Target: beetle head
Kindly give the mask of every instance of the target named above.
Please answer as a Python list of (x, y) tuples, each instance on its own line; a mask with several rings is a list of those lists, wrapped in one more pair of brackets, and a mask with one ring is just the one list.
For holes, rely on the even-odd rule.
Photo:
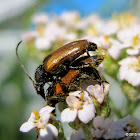
[(47, 82), (52, 81), (53, 78), (50, 73), (47, 73), (44, 68), (43, 65), (40, 65), (36, 70), (35, 75), (35, 79), (36, 83), (44, 83), (45, 84)]
[(97, 50), (97, 45), (94, 43), (93, 42), (89, 42), (88, 51), (93, 51)]

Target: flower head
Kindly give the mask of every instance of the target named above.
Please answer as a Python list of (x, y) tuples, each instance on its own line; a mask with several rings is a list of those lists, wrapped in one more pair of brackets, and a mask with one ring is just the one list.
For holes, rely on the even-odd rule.
[(98, 116), (94, 118), (93, 123), (94, 128), (92, 130), (91, 128), (92, 137), (97, 138), (105, 138), (108, 136), (106, 134), (109, 129), (110, 125), (111, 127), (112, 121), (112, 120), (108, 118), (107, 119), (103, 119), (105, 118), (101, 116)]
[(127, 81), (134, 86), (138, 86), (140, 83), (140, 55), (137, 59), (137, 57), (128, 57), (120, 61), (119, 63), (121, 66), (119, 70), (119, 75), (121, 80), (125, 80)]
[(140, 26), (138, 25), (134, 25), (136, 26), (132, 26), (132, 27), (127, 29), (121, 30), (117, 33), (118, 39), (122, 42), (127, 46), (128, 46), (127, 53), (130, 55), (138, 55), (140, 51), (140, 34), (139, 36), (140, 32)]
[(48, 21), (48, 16), (46, 14), (40, 13), (40, 14), (33, 16), (32, 21), (34, 22), (32, 23), (39, 24), (46, 24)]
[(36, 128), (36, 129), (41, 137), (46, 137), (51, 134), (48, 132), (52, 131), (50, 132), (56, 137), (58, 134), (58, 132), (55, 126), (51, 124), (48, 123), (50, 118), (50, 114), (54, 109), (53, 107), (47, 106), (45, 107), (43, 107), (39, 112), (35, 110), (36, 111), (32, 112), (30, 117), (27, 122), (23, 123), (20, 128), (20, 131), (23, 132), (29, 132), (31, 129)]
[(140, 120), (136, 119), (138, 118), (132, 117), (130, 115), (128, 116), (127, 116), (124, 118), (117, 121), (113, 122), (110, 128), (110, 132), (109, 130), (107, 134), (109, 139), (113, 138), (117, 139), (122, 138), (124, 138), (126, 133), (136, 133), (140, 132)]
[(63, 110), (61, 114), (61, 121), (64, 122), (73, 122), (76, 118), (77, 116), (83, 123), (87, 123), (94, 118), (95, 114), (96, 111), (93, 103), (90, 97), (89, 97), (87, 92), (85, 91), (76, 91), (74, 92), (70, 92), (68, 98), (67, 96), (66, 101), (69, 107)]
[(91, 85), (90, 85), (87, 87), (87, 91), (91, 94), (90, 95), (95, 97), (99, 103), (102, 103), (104, 100), (105, 95), (108, 93), (110, 85), (108, 83), (104, 82), (100, 85), (99, 84), (95, 84), (95, 86)]
[(60, 21), (66, 26), (72, 26), (76, 25), (77, 21), (78, 23), (79, 17), (79, 13), (72, 11), (74, 12), (67, 12), (63, 13), (60, 17)]

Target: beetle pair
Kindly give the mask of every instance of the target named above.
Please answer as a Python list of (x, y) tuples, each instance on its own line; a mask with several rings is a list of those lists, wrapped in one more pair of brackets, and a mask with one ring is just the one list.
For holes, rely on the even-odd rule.
[[(19, 46), (21, 42), (17, 45), (16, 52), (18, 60), (21, 66), (25, 73), (32, 81), (35, 88), (38, 94), (40, 94), (45, 100), (48, 97), (53, 96), (54, 93), (59, 96), (62, 91), (63, 93), (63, 87), (67, 89), (68, 89), (69, 85), (75, 80), (78, 75), (85, 72), (84, 68), (88, 67), (88, 69), (92, 68), (98, 76), (95, 76), (97, 80), (101, 80), (100, 75), (99, 75), (97, 70), (96, 69), (99, 64), (103, 61), (104, 57), (102, 56), (97, 55), (95, 56), (91, 56), (89, 55), (89, 51), (96, 51), (97, 49), (97, 45), (93, 43), (86, 40), (78, 40), (65, 45), (49, 54), (43, 61), (43, 65), (41, 65), (36, 69), (35, 76), (35, 81), (32, 80), (32, 79), (25, 70), (23, 65), (22, 65), (17, 52)], [(48, 91), (47, 96), (44, 91), (44, 85), (49, 82), (51, 82), (51, 84), (49, 88), (48, 87)], [(87, 55), (88, 56), (82, 56), (86, 51)], [(87, 76), (94, 72), (92, 71), (90, 74), (86, 74)]]
[[(76, 60), (73, 66), (76, 66), (74, 67), (70, 67), (68, 72), (62, 77), (58, 75), (54, 82), (52, 82), (52, 83), (47, 90), (47, 101), (50, 101), (49, 104), (53, 102), (58, 103), (56, 102), (61, 101), (65, 100), (66, 96), (68, 96), (68, 93), (71, 91), (81, 90), (81, 86), (80, 85), (84, 82), (88, 80), (92, 81), (94, 80), (100, 82), (102, 82), (102, 80), (99, 74), (97, 69), (96, 69), (100, 63), (104, 60), (104, 56), (97, 55), (89, 57), (87, 56), (81, 57), (81, 58)], [(91, 67), (91, 63), (92, 61), (92, 65)], [(79, 60), (82, 59), (81, 61)], [(77, 63), (78, 62), (80, 63)]]

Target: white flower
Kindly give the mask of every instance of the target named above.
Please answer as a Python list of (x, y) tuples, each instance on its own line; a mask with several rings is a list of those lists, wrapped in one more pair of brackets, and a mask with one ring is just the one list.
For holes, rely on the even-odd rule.
[(50, 40), (45, 37), (38, 37), (35, 41), (35, 45), (37, 49), (42, 50), (46, 50), (50, 48), (51, 47), (51, 43), (52, 43)]
[(118, 23), (117, 22), (112, 20), (109, 20), (107, 21), (102, 22), (101, 26), (100, 24), (100, 28), (98, 28), (98, 31), (101, 33), (99, 34), (105, 35), (109, 35), (114, 34), (118, 31), (119, 27)]
[(128, 47), (128, 45), (124, 43), (119, 42), (119, 41), (114, 39), (110, 39), (111, 45), (109, 49), (108, 50), (109, 53), (112, 58), (117, 59), (119, 56), (121, 52), (121, 50)]
[(128, 57), (120, 61), (119, 63), (121, 66), (119, 70), (119, 75), (121, 80), (125, 80), (127, 81), (134, 86), (138, 86), (140, 83), (140, 55), (137, 59), (137, 57)]
[(93, 123), (94, 128), (92, 130), (91, 128), (92, 137), (95, 138), (105, 138), (106, 140), (107, 136), (106, 134), (109, 129), (110, 125), (111, 127), (112, 121), (112, 120), (108, 118), (107, 119), (103, 119), (105, 118), (101, 116), (98, 116), (94, 118)]
[(93, 42), (94, 42), (100, 47), (108, 51), (108, 52), (112, 58), (117, 59), (119, 57), (121, 50), (121, 49), (129, 47), (125, 44), (123, 43), (122, 43), (115, 39), (110, 38), (108, 35), (103, 35), (105, 36), (95, 37), (91, 39), (88, 39)]
[(66, 40), (70, 42), (71, 40), (75, 40), (77, 38), (77, 34), (73, 32), (74, 33), (66, 33), (65, 37), (65, 41)]
[(35, 110), (36, 111), (32, 112), (30, 117), (27, 122), (26, 122), (21, 125), (20, 130), (22, 132), (29, 132), (31, 129), (36, 128), (39, 133), (40, 137), (46, 137), (50, 136), (50, 132), (55, 138), (58, 134), (58, 132), (55, 126), (51, 124), (48, 123), (48, 122), (50, 118), (50, 114), (54, 109), (53, 107), (47, 106), (45, 107), (43, 107), (39, 112)]
[(137, 18), (131, 14), (126, 13), (122, 13), (120, 14), (118, 16), (118, 14), (113, 17), (115, 21), (116, 20), (118, 22), (120, 29), (130, 28), (130, 27), (135, 25), (137, 21)]
[(127, 116), (124, 118), (117, 121), (113, 122), (110, 128), (110, 131), (107, 132), (108, 138), (116, 138), (114, 139), (124, 138), (126, 133), (136, 133), (140, 132), (140, 120), (136, 119), (138, 118), (132, 117), (130, 115), (128, 116)]
[(130, 47), (125, 43), (123, 43), (117, 40), (112, 38), (107, 35), (103, 35), (105, 36), (93, 37), (84, 37), (86, 38), (90, 41), (96, 43), (98, 47), (100, 47), (108, 51), (108, 52), (112, 58), (116, 59), (118, 58), (120, 54), (122, 49)]
[(129, 48), (128, 50), (127, 48), (127, 53), (130, 55), (138, 55), (140, 52), (140, 35), (139, 37), (140, 33), (140, 26), (138, 25), (136, 25), (128, 29), (122, 30), (117, 33), (117, 35), (120, 41), (127, 45)]
[(136, 25), (134, 26), (133, 26), (130, 28), (125, 29), (121, 30), (118, 32), (117, 31), (117, 36), (120, 41), (125, 43), (129, 45), (131, 45), (132, 41), (131, 43), (133, 37), (140, 33), (140, 25)]
[(99, 84), (95, 84), (95, 86), (91, 85), (90, 84), (87, 88), (87, 90), (90, 94), (91, 95), (95, 97), (99, 103), (102, 103), (104, 100), (104, 98), (107, 94), (109, 90), (110, 85), (108, 83), (104, 82), (100, 85)]
[(94, 118), (95, 114), (96, 111), (93, 103), (90, 97), (89, 97), (87, 92), (85, 91), (76, 91), (74, 92), (70, 92), (68, 98), (67, 96), (66, 101), (69, 107), (63, 110), (61, 114), (61, 121), (64, 122), (73, 122), (76, 118), (77, 116), (83, 123), (87, 123)]
[(90, 15), (81, 19), (82, 20), (78, 20), (80, 21), (75, 25), (77, 29), (83, 30), (87, 29), (85, 30), (90, 29), (92, 30), (92, 28), (95, 28), (93, 27), (101, 21), (99, 17), (100, 16), (95, 15), (91, 14), (93, 15)]
[(34, 16), (33, 17), (32, 19), (33, 23), (38, 24), (46, 24), (48, 21), (48, 16), (45, 14), (41, 13), (39, 14), (38, 14)]
[(131, 41), (131, 46), (128, 50), (127, 48), (127, 53), (130, 55), (135, 55), (140, 54), (140, 33), (134, 36), (133, 37)]
[(92, 36), (92, 40), (89, 40), (96, 43), (97, 45), (98, 46), (102, 48), (107, 49), (111, 46), (111, 42), (109, 36), (105, 35), (104, 36), (96, 37), (93, 38)]
[(66, 28), (61, 26), (55, 21), (53, 21), (49, 22), (49, 23), (44, 30), (44, 36), (45, 36), (47, 40), (54, 41), (61, 39), (64, 39), (66, 34)]
[(27, 31), (29, 32), (24, 32), (22, 35), (22, 37), (23, 41), (30, 42), (30, 41), (34, 41), (37, 36), (37, 32), (35, 31)]
[(62, 13), (62, 15), (60, 17), (60, 22), (61, 20), (63, 24), (67, 26), (75, 26), (79, 19), (79, 14), (78, 13), (73, 11), (74, 12), (66, 12)]

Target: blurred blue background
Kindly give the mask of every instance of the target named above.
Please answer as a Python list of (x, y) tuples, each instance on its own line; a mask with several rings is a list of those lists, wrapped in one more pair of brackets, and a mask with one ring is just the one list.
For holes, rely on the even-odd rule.
[[(43, 1), (35, 0), (6, 0), (0, 3), (0, 64), (0, 69), (1, 67), (0, 74), (0, 140), (8, 140), (6, 139), (15, 140), (28, 140), (28, 139), (32, 140), (36, 138), (34, 131), (29, 132), (31, 133), (25, 134), (19, 132), (20, 125), (28, 119), (31, 111), (35, 109), (39, 109), (45, 105), (45, 102), (38, 96), (37, 96), (32, 84), (25, 75), (18, 64), (15, 53), (15, 49), (16, 45), (21, 39), (22, 32), (31, 29), (31, 20), (32, 16), (39, 12), (44, 12), (48, 14), (60, 14), (66, 11), (78, 11), (81, 16), (86, 16), (95, 13), (99, 15), (103, 18), (109, 18), (113, 13), (117, 13), (125, 11), (129, 11), (134, 14), (139, 16), (140, 14), (139, 5), (140, 7), (140, 2), (137, 0), (77, 0), (73, 0), (69, 1), (63, 0), (41, 0)], [(20, 54), (22, 61), (30, 75), (33, 77), (35, 70), (38, 65), (35, 60), (29, 57), (23, 46), (20, 49)]]
[(66, 11), (77, 11), (79, 12), (81, 16), (85, 16), (93, 13), (97, 14), (104, 18), (109, 17), (113, 14), (111, 13), (116, 13), (121, 12), (125, 10), (128, 10), (128, 7), (130, 3), (132, 0), (125, 0), (121, 1), (117, 0), (86, 0), (88, 1), (82, 0), (71, 0), (70, 2), (63, 0), (52, 0), (46, 5), (44, 5), (42, 10), (48, 13), (55, 13), (60, 14)]

